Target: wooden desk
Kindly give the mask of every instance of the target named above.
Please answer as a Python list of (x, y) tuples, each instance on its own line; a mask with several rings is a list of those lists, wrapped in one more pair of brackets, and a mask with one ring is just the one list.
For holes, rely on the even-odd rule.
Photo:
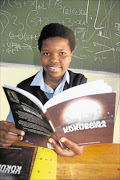
[(59, 180), (74, 180), (107, 180), (120, 180), (120, 144), (105, 144), (103, 145), (95, 145), (87, 146), (85, 149), (83, 154), (79, 156), (77, 156), (73, 158), (67, 158), (58, 156), (57, 175), (56, 179)]
[[(57, 173), (56, 180), (120, 180), (120, 144), (105, 144), (103, 145), (96, 145), (86, 146), (84, 151), (82, 155), (74, 157), (62, 157), (58, 155), (57, 160)], [(30, 145), (22, 143), (16, 143), (16, 145), (25, 145), (30, 146)]]

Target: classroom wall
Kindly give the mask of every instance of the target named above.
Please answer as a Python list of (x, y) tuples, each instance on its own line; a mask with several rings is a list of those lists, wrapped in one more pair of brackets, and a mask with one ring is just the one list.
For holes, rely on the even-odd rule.
[[(32, 75), (37, 72), (40, 68), (39, 66), (25, 65), (4, 64), (1, 64), (0, 69), (0, 120), (5, 120), (9, 111), (9, 106), (5, 95), (3, 91), (2, 86), (5, 84), (7, 84), (15, 86), (21, 81), (26, 78)], [(116, 115), (115, 120), (114, 139), (114, 143), (120, 143), (120, 76), (119, 74), (102, 72), (92, 71), (77, 69), (71, 69), (72, 71), (77, 72), (83, 73), (88, 79), (88, 82), (95, 80), (102, 79), (106, 82), (112, 86), (113, 90), (117, 92), (116, 105)]]

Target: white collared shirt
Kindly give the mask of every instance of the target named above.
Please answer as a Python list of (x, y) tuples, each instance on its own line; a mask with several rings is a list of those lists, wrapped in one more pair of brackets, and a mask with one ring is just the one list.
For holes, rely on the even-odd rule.
[(38, 73), (33, 80), (30, 86), (39, 86), (41, 90), (45, 93), (48, 98), (49, 99), (63, 91), (63, 90), (64, 87), (66, 80), (69, 85), (69, 80), (70, 80), (69, 76), (69, 72), (67, 70), (65, 73), (63, 78), (61, 82), (55, 90), (54, 90), (45, 83), (43, 77), (43, 69), (42, 67), (41, 71), (38, 72)]

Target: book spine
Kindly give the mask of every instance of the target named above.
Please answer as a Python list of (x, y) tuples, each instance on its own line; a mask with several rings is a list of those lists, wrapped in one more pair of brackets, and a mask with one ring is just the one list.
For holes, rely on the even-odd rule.
[(58, 140), (60, 139), (57, 134), (53, 124), (51, 120), (51, 118), (48, 112), (46, 112), (45, 115), (51, 127), (56, 138), (62, 148), (64, 148), (64, 144), (60, 142), (62, 141)]

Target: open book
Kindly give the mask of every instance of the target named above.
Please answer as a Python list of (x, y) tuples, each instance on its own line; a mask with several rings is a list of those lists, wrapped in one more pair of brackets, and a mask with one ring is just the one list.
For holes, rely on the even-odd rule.
[(14, 119), (16, 127), (25, 131), (23, 142), (49, 148), (49, 143), (47, 143), (47, 139), (54, 134), (59, 143), (62, 145), (59, 141), (61, 137), (65, 137), (79, 145), (97, 144), (104, 143), (112, 143), (113, 141), (114, 118), (115, 114), (115, 101), (116, 93), (112, 92), (112, 88), (102, 80), (99, 80), (91, 82), (85, 84), (76, 86), (66, 90), (50, 99), (43, 107), (42, 103), (36, 97), (22, 89), (6, 85), (3, 87), (9, 103)]

